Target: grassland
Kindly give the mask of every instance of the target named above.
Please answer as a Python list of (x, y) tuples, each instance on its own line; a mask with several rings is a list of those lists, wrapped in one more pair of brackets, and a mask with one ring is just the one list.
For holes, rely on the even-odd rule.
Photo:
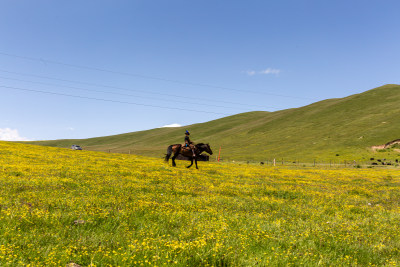
[(386, 85), (363, 93), (337, 99), (330, 99), (312, 104), (304, 107), (272, 112), (259, 111), (240, 114), (212, 121), (179, 128), (162, 128), (111, 136), (77, 140), (61, 140), (34, 142), (38, 144), (59, 147), (69, 147), (73, 144), (81, 144), (85, 149), (97, 151), (131, 152), (136, 154), (157, 157), (161, 157), (165, 152), (168, 145), (176, 143), (182, 143), (184, 130), (186, 128), (192, 132), (192, 139), (197, 142), (210, 143), (211, 147), (217, 150), (222, 146), (222, 158), (232, 160), (246, 160), (263, 161), (267, 159), (282, 158), (304, 162), (311, 162), (315, 159), (328, 161), (332, 160), (341, 161), (348, 160), (366, 161), (371, 157), (391, 159), (400, 158), (399, 152), (391, 151), (373, 152), (370, 146), (381, 145), (400, 138), (400, 85)]
[(72, 151), (64, 149), (0, 142), (0, 266), (64, 266), (70, 262), (85, 266), (160, 266), (164, 265), (191, 266), (394, 266), (400, 265), (400, 171), (396, 169), (295, 169), (250, 165), (206, 163), (200, 162), (200, 170), (185, 169), (186, 162), (179, 162), (176, 169), (160, 160), (133, 155), (113, 154), (85, 151)]

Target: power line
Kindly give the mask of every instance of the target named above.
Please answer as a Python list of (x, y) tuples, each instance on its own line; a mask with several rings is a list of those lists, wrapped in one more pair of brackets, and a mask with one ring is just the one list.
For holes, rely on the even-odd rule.
[(161, 106), (155, 105), (143, 104), (132, 102), (114, 100), (99, 98), (90, 97), (75, 95), (66, 94), (62, 93), (51, 92), (39, 90), (23, 88), (7, 86), (0, 85), (0, 87), (15, 90), (32, 92), (62, 96), (71, 97), (76, 98), (93, 100), (107, 102), (111, 102), (115, 103), (126, 104), (149, 107), (167, 109), (185, 111), (214, 114), (221, 115), (229, 116), (234, 114), (231, 114), (223, 113), (208, 111), (204, 111), (188, 109), (172, 107)]
[[(105, 91), (98, 90), (94, 90), (78, 87), (69, 86), (53, 84), (34, 81), (30, 81), (0, 76), (0, 79), (4, 79), (18, 81), (37, 84), (41, 84), (43, 85), (61, 87), (73, 89), (86, 91), (90, 92), (94, 92), (112, 94), (116, 95), (133, 97), (147, 99), (157, 100), (173, 102), (178, 103), (182, 103), (182, 101), (170, 100), (163, 99), (159, 98), (149, 97), (140, 96), (129, 94), (120, 93)], [(235, 107), (230, 107), (218, 105), (205, 104), (199, 103), (189, 102), (185, 101), (184, 103), (187, 104), (191, 104), (203, 106), (213, 107), (231, 109), (238, 109)]]
[(82, 69), (91, 70), (108, 73), (117, 74), (125, 76), (129, 76), (141, 78), (146, 79), (155, 80), (173, 83), (180, 84), (195, 86), (206, 87), (217, 89), (227, 90), (232, 91), (249, 93), (267, 95), (281, 97), (298, 99), (315, 100), (315, 99), (303, 97), (283, 95), (249, 90), (245, 90), (233, 88), (212, 85), (200, 83), (196, 83), (177, 80), (168, 79), (145, 75), (124, 72), (116, 71), (105, 69), (85, 66), (67, 63), (56, 61), (40, 58), (29, 57), (25, 56), (17, 55), (1, 52), (0, 51), (0, 55), (28, 60), (32, 61), (36, 61), (70, 67)]
[[(133, 89), (129, 89), (121, 87), (106, 85), (104, 85), (93, 83), (63, 79), (55, 78), (47, 76), (43, 76), (39, 75), (22, 73), (0, 69), (0, 72), (19, 75), (39, 78), (44, 79), (59, 81), (79, 84), (93, 86), (98, 87), (115, 89), (127, 91), (131, 91), (149, 94), (180, 98), (185, 99), (194, 99), (191, 97), (187, 97), (178, 95), (161, 93), (142, 90)], [(203, 98), (195, 98), (202, 101), (214, 102), (218, 102), (228, 104), (238, 105), (252, 107), (270, 108), (277, 109), (281, 109), (281, 108), (269, 106), (256, 105), (252, 105), (235, 102), (226, 101), (220, 100), (215, 100)]]

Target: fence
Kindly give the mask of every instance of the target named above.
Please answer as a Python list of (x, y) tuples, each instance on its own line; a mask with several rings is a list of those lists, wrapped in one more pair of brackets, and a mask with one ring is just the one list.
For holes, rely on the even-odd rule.
[[(272, 158), (264, 160), (259, 161), (255, 160), (236, 160), (228, 158), (224, 158), (220, 157), (220, 162), (225, 162), (245, 164), (253, 164), (269, 166), (281, 166), (304, 167), (311, 167), (334, 168), (351, 168), (384, 167), (400, 167), (400, 160), (396, 159), (386, 160), (382, 161), (382, 160), (359, 161), (353, 160), (324, 160), (301, 161), (297, 159), (292, 160), (283, 158)], [(135, 154), (133, 149), (126, 150), (118, 149), (109, 149), (107, 150), (102, 150), (102, 152), (112, 153), (129, 154)], [(207, 157), (206, 161), (218, 161), (218, 158), (211, 157)], [(160, 155), (160, 157), (164, 157), (164, 155)]]
[(226, 158), (221, 158), (220, 161), (223, 162), (231, 162), (245, 164), (272, 166), (311, 167), (334, 168), (351, 168), (384, 167), (400, 167), (398, 160), (389, 161), (381, 162), (366, 161), (346, 160), (319, 160), (305, 161), (282, 159), (284, 158), (276, 159), (269, 159), (262, 161), (251, 160), (247, 161), (239, 160), (229, 160)]

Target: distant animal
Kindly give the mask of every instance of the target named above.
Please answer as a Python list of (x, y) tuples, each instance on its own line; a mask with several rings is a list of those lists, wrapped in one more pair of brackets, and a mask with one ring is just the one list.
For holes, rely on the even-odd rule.
[[(199, 143), (195, 145), (194, 153), (195, 151), (195, 156), (193, 156), (193, 153), (191, 149), (185, 149), (184, 145), (178, 144), (170, 145), (167, 149), (167, 153), (165, 157), (165, 161), (168, 162), (170, 157), (172, 160), (172, 166), (176, 166), (175, 160), (178, 155), (180, 154), (191, 159), (191, 164), (186, 168), (190, 168), (193, 164), (193, 161), (195, 161), (196, 169), (198, 169), (197, 163), (197, 159), (199, 155), (203, 152), (207, 152), (208, 154), (212, 155), (213, 153), (209, 145), (210, 144)], [(171, 157), (172, 153), (175, 154)]]

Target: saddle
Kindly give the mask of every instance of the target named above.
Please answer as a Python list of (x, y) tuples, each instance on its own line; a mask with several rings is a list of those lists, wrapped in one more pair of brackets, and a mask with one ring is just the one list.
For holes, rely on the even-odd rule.
[[(181, 148), (183, 152), (192, 152), (192, 148), (189, 146), (184, 146), (187, 144), (182, 144)], [(193, 146), (194, 151), (195, 149), (194, 144)]]
[(182, 144), (181, 147), (181, 149), (186, 151), (187, 150), (191, 150), (190, 146), (184, 146), (187, 144)]

